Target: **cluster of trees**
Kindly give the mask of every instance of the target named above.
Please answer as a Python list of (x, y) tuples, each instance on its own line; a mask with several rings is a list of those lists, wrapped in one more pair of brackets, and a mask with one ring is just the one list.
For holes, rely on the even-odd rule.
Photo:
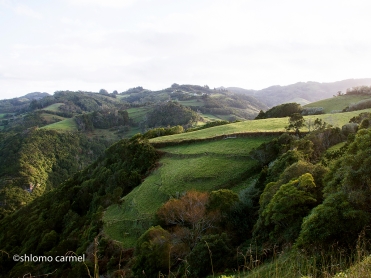
[(349, 95), (370, 95), (371, 93), (371, 86), (358, 86), (350, 88), (349, 87), (346, 91), (346, 94)]
[(220, 120), (216, 121), (208, 122), (203, 125), (199, 127), (191, 128), (187, 129), (187, 132), (191, 132), (194, 131), (208, 128), (217, 126), (229, 124), (231, 122), (223, 120)]
[(255, 118), (256, 119), (277, 118), (287, 117), (290, 116), (295, 113), (301, 114), (301, 113), (303, 109), (300, 104), (296, 103), (286, 103), (284, 104), (278, 105), (273, 107), (265, 112), (262, 109), (259, 113)]
[(211, 114), (222, 115), (226, 115), (231, 114), (241, 118), (249, 119), (253, 119), (259, 109), (267, 107), (253, 97), (245, 95), (239, 94), (233, 94), (229, 92), (220, 92), (218, 96), (207, 95), (203, 95), (202, 98), (204, 102), (204, 106), (197, 107), (202, 113)]
[(180, 125), (186, 128), (190, 127), (196, 123), (200, 120), (200, 116), (195, 112), (189, 108), (182, 105), (176, 102), (170, 102), (161, 103), (155, 106), (153, 110), (147, 114), (146, 125), (149, 127), (161, 127)]
[(23, 113), (29, 111), (30, 104), (34, 102), (44, 98), (48, 98), (50, 95), (46, 93), (34, 92), (36, 93), (30, 93), (22, 97), (10, 99), (0, 100), (0, 112), (3, 113)]
[(154, 128), (149, 130), (142, 135), (143, 138), (149, 139), (157, 137), (170, 135), (183, 133), (184, 132), (184, 128), (182, 126), (178, 125), (176, 126), (166, 128), (160, 127), (162, 128)]
[(343, 108), (343, 112), (347, 112), (361, 110), (371, 108), (371, 99), (364, 99), (366, 100), (362, 100), (356, 103), (353, 103), (348, 106), (344, 109)]
[(86, 113), (75, 117), (75, 121), (78, 127), (78, 130), (83, 131), (92, 131), (96, 128), (103, 129), (108, 129), (113, 127), (122, 126), (128, 126), (133, 125), (133, 121), (129, 117), (127, 110), (121, 110), (105, 109), (90, 113)]
[(249, 225), (246, 220), (239, 221), (248, 216), (250, 205), (243, 202), (236, 193), (226, 189), (216, 191), (208, 192), (188, 191), (178, 199), (171, 199), (162, 206), (157, 213), (158, 225), (150, 228), (139, 238), (135, 254), (136, 260), (133, 268), (134, 274), (138, 277), (153, 277), (170, 272), (176, 275), (184, 275), (194, 277), (204, 277), (215, 272), (220, 272), (235, 265), (233, 246), (241, 242), (241, 234), (248, 233)]

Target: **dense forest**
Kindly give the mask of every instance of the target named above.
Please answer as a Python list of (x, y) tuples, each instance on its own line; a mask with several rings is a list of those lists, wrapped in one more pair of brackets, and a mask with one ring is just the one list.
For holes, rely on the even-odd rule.
[(0, 141), (0, 202), (3, 204), (0, 207), (0, 218), (24, 206), (44, 193), (51, 190), (67, 179), (75, 173), (83, 169), (102, 155), (105, 149), (111, 143), (107, 141), (96, 139), (89, 139), (85, 135), (76, 133), (61, 133), (54, 131), (31, 128), (21, 133), (7, 133)]

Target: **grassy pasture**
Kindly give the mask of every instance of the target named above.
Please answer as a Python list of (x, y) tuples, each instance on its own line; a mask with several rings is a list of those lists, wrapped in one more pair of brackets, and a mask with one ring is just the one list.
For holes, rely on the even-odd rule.
[(195, 99), (191, 100), (181, 101), (177, 101), (182, 105), (187, 106), (204, 106), (204, 102), (201, 100), (198, 101)]
[(6, 114), (4, 113), (0, 113), (0, 119), (4, 118)]
[[(149, 141), (153, 142), (179, 141), (183, 140), (196, 139), (211, 138), (216, 136), (236, 133), (265, 132), (283, 132), (288, 124), (288, 117), (284, 118), (275, 118), (246, 121), (219, 126), (187, 133), (185, 133), (167, 136), (154, 138)], [(307, 121), (311, 119), (313, 122), (317, 117), (328, 123), (336, 127), (340, 127), (349, 122), (350, 118), (360, 114), (362, 112), (371, 112), (371, 109), (366, 109), (357, 111), (342, 113), (327, 114), (306, 116), (303, 117)], [(307, 128), (303, 128), (302, 131), (308, 131)]]
[(124, 246), (134, 246), (136, 240), (152, 223), (155, 212), (169, 198), (178, 196), (184, 192), (193, 189), (204, 191), (209, 191), (224, 188), (242, 187), (245, 180), (249, 180), (255, 174), (253, 170), (257, 163), (247, 155), (252, 149), (269, 140), (269, 136), (259, 138), (240, 138), (199, 143), (162, 148), (165, 154), (159, 161), (160, 165), (154, 172), (145, 179), (143, 183), (123, 198), (122, 206), (115, 205), (108, 208), (104, 216), (104, 232), (113, 239), (124, 242)]
[(57, 103), (50, 105), (42, 109), (42, 110), (46, 110), (50, 111), (57, 112), (59, 111), (59, 107), (65, 104), (63, 103)]
[(128, 115), (129, 113), (129, 117), (133, 119), (135, 122), (139, 122), (143, 120), (145, 115), (150, 111), (153, 109), (150, 107), (139, 107), (137, 108), (131, 108), (127, 109)]
[(356, 103), (362, 100), (366, 99), (370, 99), (370, 96), (364, 95), (341, 95), (343, 96), (339, 96), (315, 102), (306, 105), (303, 107), (323, 107), (325, 113), (330, 113), (331, 111), (338, 110), (342, 110), (348, 106), (352, 103)]
[(56, 123), (50, 124), (43, 127), (41, 128), (50, 129), (64, 131), (77, 131), (77, 126), (75, 122), (74, 118), (69, 118)]
[(49, 123), (55, 123), (57, 121), (61, 121), (66, 119), (66, 118), (56, 115), (46, 113), (42, 113), (41, 116), (43, 119)]
[(214, 121), (223, 120), (217, 116), (210, 114), (205, 114), (201, 113), (200, 115), (206, 122), (210, 121)]

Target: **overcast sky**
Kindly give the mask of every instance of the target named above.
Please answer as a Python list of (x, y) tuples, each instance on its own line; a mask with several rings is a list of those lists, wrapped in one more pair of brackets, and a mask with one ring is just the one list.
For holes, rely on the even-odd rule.
[(140, 86), (153, 90), (169, 87), (172, 83), (206, 85), (211, 87), (232, 86), (248, 89), (260, 89), (273, 85), (285, 85), (303, 81), (331, 82), (351, 78), (362, 78), (371, 77), (370, 63), (371, 59), (371, 1), (367, 0), (309, 0), (240, 0), (223, 1), (219, 0), (109, 0), (0, 0), (0, 94), (2, 99), (19, 96), (36, 91), (52, 93), (57, 90), (73, 90), (96, 91), (100, 89), (124, 91), (131, 87)]

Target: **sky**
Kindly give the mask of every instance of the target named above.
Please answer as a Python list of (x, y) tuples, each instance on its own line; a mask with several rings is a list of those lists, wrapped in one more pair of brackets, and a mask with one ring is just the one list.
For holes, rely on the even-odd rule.
[(370, 34), (371, 18), (371, 1), (367, 0), (300, 0), (186, 0), (27, 0), (0, 0), (0, 98), (13, 98), (32, 92), (54, 92), (60, 90), (98, 91), (103, 88), (110, 92), (114, 90), (121, 92), (133, 87), (141, 86), (152, 91), (169, 87), (174, 83), (184, 84), (207, 85), (211, 88), (223, 86), (250, 89), (260, 89), (275, 85), (284, 85), (308, 81), (331, 82), (352, 78), (371, 78), (371, 38)]

